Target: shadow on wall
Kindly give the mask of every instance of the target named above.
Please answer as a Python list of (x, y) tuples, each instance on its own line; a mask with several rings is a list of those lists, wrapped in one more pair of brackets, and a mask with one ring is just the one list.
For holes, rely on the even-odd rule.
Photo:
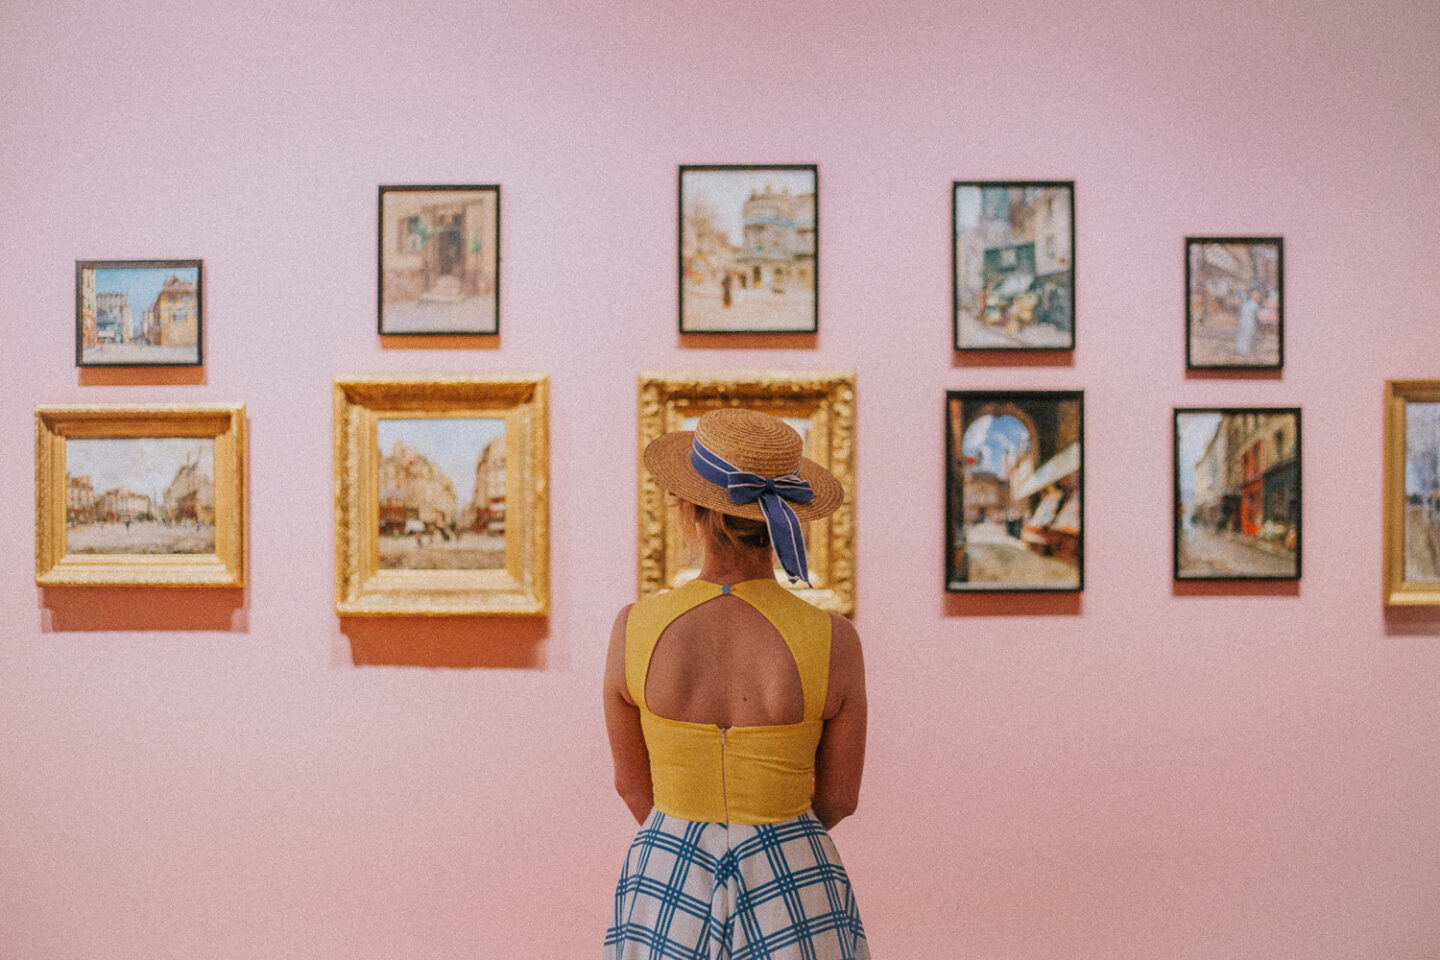
[(1385, 632), (1387, 636), (1398, 637), (1412, 636), (1417, 637), (1432, 637), (1440, 639), (1440, 606), (1386, 607), (1385, 614)]
[(341, 617), (341, 631), (349, 641), (351, 663), (356, 666), (411, 666), (460, 669), (497, 668), (542, 670), (547, 668), (547, 640), (549, 636), (548, 618), (412, 617)]
[(87, 587), (48, 587), (39, 590), (43, 632), (192, 631), (248, 632), (248, 600), (244, 588)]
[(944, 595), (944, 617), (1050, 616), (1079, 616), (1083, 609), (1081, 595), (1077, 592), (1040, 593), (998, 592), (990, 593), (977, 592), (973, 593), (948, 593)]

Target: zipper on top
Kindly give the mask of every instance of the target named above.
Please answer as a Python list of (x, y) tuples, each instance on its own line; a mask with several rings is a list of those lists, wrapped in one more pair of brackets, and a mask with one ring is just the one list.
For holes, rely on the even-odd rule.
[(728, 783), (726, 777), (726, 760), (728, 727), (720, 727), (721, 739), (721, 758), (720, 756), (722, 799), (725, 821), (728, 827), (730, 819), (728, 807)]

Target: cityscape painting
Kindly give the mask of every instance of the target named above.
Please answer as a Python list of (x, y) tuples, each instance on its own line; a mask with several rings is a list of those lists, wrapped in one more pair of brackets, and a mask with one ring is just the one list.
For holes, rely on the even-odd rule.
[(496, 569), (504, 566), (506, 521), (505, 498), (505, 422), (503, 418), (459, 417), (406, 418), (383, 417), (377, 421), (379, 514), (379, 569)]
[(1283, 367), (1283, 240), (1279, 237), (1186, 237), (1186, 287), (1187, 367), (1191, 369), (1279, 369)]
[(41, 586), (243, 587), (246, 540), (245, 503), (246, 416), (243, 404), (138, 404), (41, 405), (36, 407), (35, 486), (36, 519), (35, 582)]
[(66, 445), (66, 527), (65, 550), (66, 554), (209, 554), (215, 551), (214, 440), (207, 437), (120, 437), (114, 438), (70, 438)]
[(953, 186), (953, 303), (955, 350), (1061, 350), (1075, 347), (1075, 243), (1074, 184), (1070, 181), (954, 181)]
[(549, 610), (549, 474), (548, 379), (540, 375), (435, 375), (340, 377), (334, 383), (336, 611), (339, 616), (545, 616)]
[(1084, 527), (1083, 391), (947, 391), (947, 431), (946, 590), (952, 592), (1005, 591), (1077, 591), (1083, 588)]
[(450, 186), (386, 185), (379, 188), (378, 327), (380, 335), (484, 335), (499, 333), (499, 185)]
[(76, 261), (76, 366), (193, 366), (202, 363), (202, 260), (160, 260), (156, 261)]
[(1296, 580), (1301, 574), (1301, 425), (1299, 408), (1177, 408), (1174, 412), (1174, 578), (1180, 580)]
[(679, 171), (679, 329), (681, 333), (815, 333), (818, 328), (818, 235), (817, 202), (818, 170), (815, 165), (733, 166), (680, 166)]
[(1386, 604), (1440, 604), (1440, 380), (1388, 381), (1386, 387), (1385, 449), (1385, 566)]

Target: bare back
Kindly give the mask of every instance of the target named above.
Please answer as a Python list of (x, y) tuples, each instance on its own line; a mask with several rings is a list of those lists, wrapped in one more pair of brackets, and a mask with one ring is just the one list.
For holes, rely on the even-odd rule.
[(798, 668), (782, 636), (762, 613), (737, 596), (724, 595), (708, 601), (676, 618), (661, 634), (651, 658), (645, 686), (645, 700), (656, 715), (684, 721), (715, 724), (722, 727), (797, 723), (803, 719), (804, 703)]

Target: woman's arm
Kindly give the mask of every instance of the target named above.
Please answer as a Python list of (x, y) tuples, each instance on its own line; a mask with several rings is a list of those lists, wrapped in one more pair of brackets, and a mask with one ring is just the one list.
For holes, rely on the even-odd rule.
[(817, 751), (815, 789), (812, 806), (816, 815), (827, 830), (856, 810), (864, 764), (867, 712), (863, 658), (859, 638), (854, 626), (844, 617), (832, 614), (832, 631), (829, 682), (823, 731)]
[(625, 636), (629, 610), (628, 606), (621, 610), (612, 628), (603, 682), (603, 699), (606, 724), (612, 755), (615, 788), (638, 822), (643, 822), (653, 806), (653, 794), (647, 750), (644, 741), (638, 709), (628, 693), (625, 672)]

